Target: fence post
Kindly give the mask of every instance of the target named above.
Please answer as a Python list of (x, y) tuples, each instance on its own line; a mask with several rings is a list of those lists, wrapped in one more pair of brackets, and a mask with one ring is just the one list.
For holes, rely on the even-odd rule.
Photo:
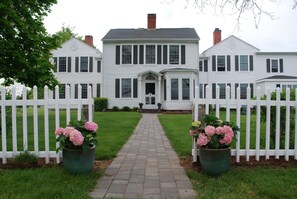
[(280, 89), (279, 86), (276, 90), (276, 130), (275, 143), (276, 141), (275, 148), (275, 158), (278, 159), (279, 159), (280, 140)]
[[(240, 98), (240, 87), (237, 87), (236, 90), (236, 101), (237, 105), (236, 112), (236, 125), (240, 128), (241, 115), (240, 108), (241, 110), (241, 105), (239, 100)], [(237, 134), (236, 151), (236, 162), (240, 162), (240, 130)]]
[(249, 156), (250, 144), (250, 97), (251, 89), (248, 85), (247, 90), (247, 102), (246, 119), (246, 161), (249, 161), (249, 158), (250, 154)]
[(286, 117), (285, 130), (285, 160), (288, 161), (289, 159), (289, 153), (290, 137), (290, 103), (289, 105), (290, 101), (290, 90), (288, 87), (286, 90), (286, 115), (285, 119)]
[(260, 107), (261, 109), (260, 104), (260, 97), (261, 91), (260, 87), (258, 87), (256, 93), (257, 91), (256, 112), (256, 160), (259, 161), (259, 157), (260, 153), (259, 155), (260, 145), (260, 124), (261, 126), (260, 117), (260, 110), (261, 112)]
[[(55, 87), (54, 93), (55, 91), (55, 99), (56, 97), (55, 104), (55, 127), (56, 129), (60, 127), (60, 122), (59, 101), (60, 100), (59, 97), (59, 87), (57, 84)], [(59, 165), (61, 157), (61, 152), (60, 151), (56, 153), (56, 160)], [(59, 148), (60, 147), (60, 143), (58, 142), (56, 142), (56, 148)], [(58, 137), (56, 134), (56, 138)]]
[(33, 88), (33, 112), (34, 128), (34, 151), (35, 155), (39, 156), (38, 155), (39, 151), (38, 134), (38, 97), (37, 88), (35, 85)]
[(12, 142), (13, 146), (13, 155), (17, 155), (16, 154), (18, 150), (17, 149), (17, 123), (16, 119), (17, 121), (16, 106), (16, 89), (14, 85), (12, 88), (12, 99), (11, 97), (12, 103), (11, 107), (12, 113), (12, 138), (13, 144)]
[(22, 105), (23, 113), (23, 143), (24, 151), (27, 151), (28, 149), (28, 132), (27, 115), (27, 90), (25, 86), (23, 86), (22, 95), (22, 101), (23, 107)]
[(2, 163), (5, 164), (7, 163), (7, 151), (6, 134), (7, 136), (6, 129), (6, 97), (6, 92), (5, 88), (1, 87), (1, 119), (2, 140)]
[(44, 89), (44, 128), (45, 144), (45, 161), (47, 165), (50, 162), (49, 157), (49, 124), (48, 101), (48, 86), (45, 86)]
[(270, 120), (271, 114), (271, 104), (270, 106), (271, 101), (271, 97), (270, 88), (267, 88), (267, 92), (265, 93), (267, 93), (266, 106), (266, 141), (265, 146), (266, 150), (265, 154), (266, 152), (266, 159), (269, 159), (270, 155), (269, 157), (270, 143), (270, 133), (271, 135), (270, 128), (270, 124), (271, 118)]
[(294, 141), (295, 145), (294, 148), (295, 150), (295, 154), (294, 152), (295, 156), (295, 160), (297, 160), (297, 87), (295, 90), (295, 143)]

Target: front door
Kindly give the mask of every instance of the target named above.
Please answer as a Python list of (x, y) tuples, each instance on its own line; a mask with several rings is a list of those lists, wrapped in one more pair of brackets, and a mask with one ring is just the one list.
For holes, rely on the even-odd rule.
[(155, 105), (156, 103), (156, 92), (155, 83), (145, 83), (145, 105), (149, 106), (151, 105)]

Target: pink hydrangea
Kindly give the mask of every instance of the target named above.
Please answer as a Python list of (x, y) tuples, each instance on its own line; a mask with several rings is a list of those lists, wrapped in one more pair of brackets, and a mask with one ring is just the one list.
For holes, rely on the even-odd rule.
[(55, 134), (55, 135), (59, 136), (63, 134), (64, 132), (64, 128), (59, 127), (59, 128), (56, 129)]
[(225, 136), (227, 136), (233, 138), (234, 134), (234, 133), (231, 127), (230, 127), (226, 125), (225, 126), (224, 124), (223, 129)]
[(83, 144), (84, 138), (80, 131), (79, 131), (75, 129), (76, 130), (71, 131), (70, 135), (69, 138), (70, 136), (70, 141), (72, 141), (74, 145), (79, 146)]
[(205, 127), (204, 131), (205, 129), (205, 134), (209, 136), (211, 136), (215, 134), (216, 132), (216, 128), (213, 126), (209, 126)]
[(86, 121), (88, 122), (85, 122), (84, 127), (85, 129), (91, 131), (96, 132), (98, 128), (98, 125), (95, 123), (90, 121)]
[(72, 132), (77, 129), (73, 128), (75, 127), (66, 127), (64, 130), (63, 134), (65, 135), (63, 136), (69, 137), (71, 133)]
[(209, 141), (207, 137), (208, 136), (203, 135), (205, 134), (200, 133), (198, 138), (197, 141), (198, 146), (202, 146), (206, 145)]

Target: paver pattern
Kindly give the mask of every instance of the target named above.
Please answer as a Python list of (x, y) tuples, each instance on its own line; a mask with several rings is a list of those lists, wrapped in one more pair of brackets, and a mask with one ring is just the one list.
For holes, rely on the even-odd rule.
[(143, 114), (133, 134), (120, 151), (117, 156), (105, 171), (105, 175), (99, 179), (95, 188), (89, 195), (93, 198), (165, 198), (172, 198), (191, 199), (196, 197), (196, 193), (193, 189), (192, 185), (184, 170), (179, 164), (179, 160), (169, 141), (165, 135), (163, 130), (159, 122), (156, 114)]

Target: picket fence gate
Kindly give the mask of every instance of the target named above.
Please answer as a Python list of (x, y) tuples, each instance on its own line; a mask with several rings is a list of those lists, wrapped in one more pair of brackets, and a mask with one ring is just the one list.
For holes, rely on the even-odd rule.
[[(0, 152), (0, 158), (3, 164), (6, 164), (8, 158), (12, 158), (24, 151), (27, 151), (34, 154), (40, 158), (45, 158), (46, 164), (50, 163), (50, 158), (56, 158), (57, 163), (60, 163), (61, 152), (57, 153), (54, 151), (50, 151), (49, 140), (49, 135), (55, 132), (49, 132), (49, 111), (55, 111), (55, 128), (60, 127), (60, 112), (66, 110), (66, 123), (70, 123), (70, 118), (71, 110), (77, 110), (77, 119), (81, 121), (83, 106), (88, 110), (87, 115), (89, 121), (93, 121), (93, 110), (94, 100), (93, 100), (90, 85), (88, 88), (87, 98), (82, 99), (82, 89), (80, 84), (78, 88), (78, 99), (70, 99), (70, 86), (67, 84), (65, 91), (65, 99), (59, 99), (59, 87), (55, 86), (55, 94), (56, 98), (54, 99), (49, 98), (49, 93), (50, 91), (46, 85), (44, 88), (44, 99), (38, 99), (38, 94), (36, 85), (33, 88), (33, 99), (27, 99), (27, 91), (26, 87), (23, 87), (22, 94), (22, 99), (17, 99), (15, 86), (11, 91), (12, 97), (10, 100), (6, 100), (6, 89), (3, 87), (0, 88), (1, 98), (0, 102), (1, 112), (1, 131), (2, 149)], [(10, 106), (11, 110), (12, 128), (12, 151), (8, 151), (7, 142), (6, 113), (6, 109)], [(34, 151), (28, 151), (28, 128), (33, 128), (34, 136)], [(44, 132), (40, 132), (38, 128), (38, 111), (43, 107), (44, 115)], [(17, 128), (17, 110), (21, 109), (22, 117), (23, 132), (19, 132)], [(27, 116), (28, 116), (27, 112), (29, 107), (33, 107), (33, 127), (28, 126)], [(18, 134), (23, 133), (23, 150), (19, 152), (17, 145)], [(43, 151), (39, 148), (39, 134), (44, 133), (45, 146)], [(56, 143), (56, 147), (59, 147), (59, 143)]]
[[(241, 148), (240, 143), (241, 136), (238, 132), (237, 137), (236, 147), (231, 150), (231, 155), (236, 157), (236, 162), (240, 162), (240, 157), (245, 156), (245, 160), (248, 162), (253, 155), (258, 162), (261, 156), (265, 156), (265, 159), (269, 159), (269, 157), (274, 156), (278, 160), (282, 155), (286, 161), (289, 161), (289, 157), (293, 156), (296, 161), (297, 157), (297, 89), (295, 89), (295, 100), (290, 100), (290, 89), (286, 88), (286, 96), (285, 100), (281, 100), (280, 94), (282, 89), (278, 88), (275, 90), (276, 94), (276, 100), (271, 100), (271, 93), (269, 87), (266, 91), (268, 97), (264, 100), (260, 98), (261, 93), (261, 89), (257, 87), (256, 94), (256, 99), (251, 99), (251, 88), (247, 87), (247, 99), (240, 99), (240, 95), (241, 91), (239, 87), (236, 90), (236, 99), (230, 99), (230, 86), (226, 87), (226, 99), (219, 99), (220, 89), (218, 85), (216, 88), (216, 97), (214, 100), (211, 96), (211, 91), (208, 85), (206, 88), (206, 96), (204, 99), (197, 96), (194, 101), (194, 120), (198, 120), (199, 110), (199, 106), (205, 105), (205, 115), (210, 113), (209, 107), (211, 106), (215, 107), (215, 114), (219, 119), (220, 113), (220, 107), (224, 107), (226, 110), (226, 121), (230, 121), (230, 110), (235, 109), (236, 111), (236, 124), (240, 129), (241, 119), (241, 108), (246, 106), (246, 137), (245, 148)], [(265, 148), (260, 148), (261, 132), (260, 126), (261, 122), (261, 107), (266, 106), (266, 115)], [(270, 128), (272, 106), (276, 108), (275, 148), (270, 148), (270, 137), (271, 133)], [(256, 111), (256, 135), (255, 148), (250, 148), (251, 138), (251, 107)], [(285, 147), (280, 149), (280, 139), (281, 107), (285, 107)], [(192, 146), (192, 150), (193, 162), (197, 162), (197, 156), (199, 156), (199, 150), (197, 147), (197, 140), (193, 139)], [(294, 147), (293, 149), (289, 147), (290, 135), (290, 130), (294, 130)], [(291, 129), (290, 120), (293, 115), (294, 121), (295, 129)], [(295, 114), (291, 113), (291, 108), (295, 109)], [(196, 86), (196, 93), (199, 93), (199, 88)]]

